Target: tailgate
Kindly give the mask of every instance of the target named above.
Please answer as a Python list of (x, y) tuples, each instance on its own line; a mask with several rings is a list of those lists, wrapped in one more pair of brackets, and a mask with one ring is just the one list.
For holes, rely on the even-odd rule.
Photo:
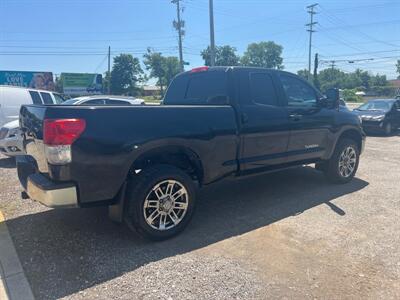
[(25, 152), (32, 157), (33, 157), (36, 162), (39, 172), (44, 173), (48, 173), (48, 167), (44, 149), (43, 140), (43, 121), (45, 114), (46, 110), (46, 106), (27, 105), (21, 107), (20, 114), (20, 126), (23, 133), (23, 137), (24, 141), (23, 143)]

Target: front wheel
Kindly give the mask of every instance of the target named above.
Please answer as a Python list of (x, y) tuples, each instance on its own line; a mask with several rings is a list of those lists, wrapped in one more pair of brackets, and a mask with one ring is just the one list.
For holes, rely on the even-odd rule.
[(326, 168), (324, 170), (326, 177), (331, 181), (335, 183), (345, 183), (350, 182), (355, 175), (358, 168), (359, 162), (359, 150), (357, 145), (354, 140), (345, 138), (339, 141), (331, 158), (326, 164)]
[(387, 122), (384, 128), (384, 132), (386, 136), (389, 136), (392, 132), (392, 125), (389, 121), (388, 124)]
[(154, 240), (161, 240), (170, 238), (181, 232), (188, 224), (194, 211), (195, 205), (195, 186), (192, 179), (187, 173), (173, 166), (165, 165), (156, 165), (142, 170), (130, 185), (127, 194), (127, 210), (125, 216), (125, 220), (128, 226), (136, 230), (141, 236)]

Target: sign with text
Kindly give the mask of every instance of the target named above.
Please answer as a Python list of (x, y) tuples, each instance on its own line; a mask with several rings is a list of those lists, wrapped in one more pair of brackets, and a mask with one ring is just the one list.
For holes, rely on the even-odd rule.
[(45, 72), (23, 71), (0, 71), (0, 85), (9, 85), (25, 87), (40, 89), (54, 91), (55, 89), (52, 72)]
[(63, 87), (63, 93), (67, 95), (82, 96), (86, 95), (101, 94), (102, 92), (102, 74), (76, 73), (61, 73), (61, 79)]

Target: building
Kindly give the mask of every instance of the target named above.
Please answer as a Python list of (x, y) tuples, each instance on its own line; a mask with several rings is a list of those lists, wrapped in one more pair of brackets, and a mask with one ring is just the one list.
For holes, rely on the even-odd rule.
[(143, 92), (143, 96), (160, 96), (160, 87), (151, 85), (147, 85), (142, 87)]

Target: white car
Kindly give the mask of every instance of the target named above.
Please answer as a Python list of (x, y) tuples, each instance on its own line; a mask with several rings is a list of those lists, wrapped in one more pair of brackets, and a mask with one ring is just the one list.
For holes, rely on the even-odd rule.
[(49, 91), (10, 86), (0, 86), (0, 126), (2, 126), (0, 130), (0, 153), (9, 156), (14, 156), (23, 154), (22, 149), (22, 136), (19, 129), (19, 123), (18, 118), (21, 105), (30, 104), (60, 104), (65, 100), (60, 94)]
[(4, 124), (0, 131), (0, 153), (1, 153), (7, 156), (14, 156), (24, 154), (22, 148), (23, 150), (23, 143), (22, 134), (19, 128), (19, 120), (15, 120), (8, 123)]
[(14, 86), (0, 85), (0, 126), (13, 120), (18, 119), (21, 105), (30, 104), (58, 104), (62, 103), (65, 99), (59, 94), (51, 91), (34, 89)]
[(86, 96), (70, 99), (62, 103), (64, 105), (112, 105), (116, 106), (127, 105), (145, 105), (145, 100), (132, 97), (120, 96), (98, 95), (94, 96)]

